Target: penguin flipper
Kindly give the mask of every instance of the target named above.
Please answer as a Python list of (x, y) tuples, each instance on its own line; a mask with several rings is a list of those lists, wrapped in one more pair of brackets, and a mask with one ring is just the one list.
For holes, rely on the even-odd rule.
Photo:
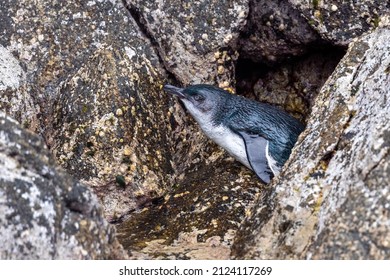
[(266, 184), (270, 182), (273, 177), (273, 173), (268, 163), (267, 156), (267, 150), (268, 140), (261, 136), (256, 134), (249, 134), (243, 131), (238, 131), (239, 135), (244, 139), (248, 160), (253, 170), (260, 179), (260, 180)]

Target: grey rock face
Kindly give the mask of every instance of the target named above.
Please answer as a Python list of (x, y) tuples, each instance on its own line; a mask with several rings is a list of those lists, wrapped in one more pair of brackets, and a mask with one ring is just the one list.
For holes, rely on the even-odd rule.
[[(279, 66), (282, 59), (305, 53), (314, 42), (345, 46), (355, 37), (372, 28), (388, 23), (388, 1), (333, 2), (317, 1), (208, 0), (116, 1), (18, 1), (2, 0), (0, 14), (0, 108), (18, 120), (23, 126), (40, 133), (58, 163), (77, 179), (93, 188), (103, 205), (105, 215), (111, 221), (120, 221), (130, 213), (130, 219), (120, 227), (120, 238), (135, 258), (228, 258), (235, 233), (243, 217), (252, 213), (236, 239), (233, 255), (237, 257), (314, 258), (330, 257), (345, 258), (350, 257), (338, 243), (357, 244), (354, 257), (359, 258), (384, 256), (387, 249), (385, 223), (388, 213), (386, 193), (375, 201), (379, 185), (388, 183), (384, 173), (387, 155), (380, 154), (386, 149), (386, 136), (387, 121), (375, 99), (384, 98), (373, 88), (382, 88), (384, 77), (378, 74), (379, 69), (388, 70), (372, 52), (382, 54), (382, 62), (387, 60), (380, 37), (387, 32), (381, 31), (356, 43), (314, 103), (313, 98), (332, 69), (327, 58), (321, 57)], [(233, 161), (206, 139), (178, 103), (164, 94), (160, 88), (163, 83), (208, 83), (225, 87), (234, 87), (236, 80), (236, 61), (239, 56), (266, 64), (270, 62), (276, 67), (260, 78), (256, 77), (247, 95), (284, 107), (304, 118), (314, 104), (307, 134), (303, 136), (289, 165), (277, 184), (278, 193), (264, 192), (253, 174)], [(84, 215), (90, 219), (102, 219), (92, 210), (77, 210), (89, 192), (65, 174), (64, 184), (77, 190), (74, 199), (71, 191), (55, 191), (42, 187), (48, 202), (37, 196), (38, 203), (44, 205), (54, 200), (76, 201), (75, 206), (59, 204), (60, 217)], [(93, 248), (86, 237), (77, 253), (60, 252), (59, 246), (38, 253), (33, 257), (55, 258), (110, 257), (112, 252)], [(21, 242), (30, 235), (19, 230), (32, 222), (27, 218), (13, 225)], [(19, 184), (20, 192), (30, 194), (27, 188), (35, 174), (18, 175), (28, 183)], [(256, 211), (248, 211), (255, 196), (263, 197)], [(363, 207), (356, 208), (354, 200), (367, 207), (374, 222), (366, 218)], [(57, 233), (62, 218), (53, 218), (51, 232)], [(355, 213), (359, 227), (349, 227), (350, 213)], [(379, 132), (368, 129), (374, 117), (382, 121), (376, 125)], [(17, 156), (20, 163), (31, 156), (18, 150)], [(6, 258), (25, 256), (20, 251), (7, 252)], [(7, 197), (15, 197), (8, 182), (4, 190)], [(46, 180), (52, 180), (29, 164), (29, 168)], [(16, 162), (11, 153), (3, 157), (8, 162)], [(378, 207), (371, 210), (371, 194)], [(58, 170), (49, 158), (48, 169)], [(76, 222), (82, 232), (84, 222)], [(375, 142), (369, 135), (384, 140)], [(273, 208), (285, 215), (280, 218)], [(360, 250), (370, 250), (365, 256)], [(65, 225), (61, 230), (71, 232)], [(384, 213), (381, 217), (374, 209)]]
[(248, 23), (244, 28), (239, 40), (240, 50), (240, 55), (258, 61), (271, 63), (290, 56), (296, 56), (307, 52), (311, 45), (320, 45), (326, 42), (330, 44), (345, 47), (355, 38), (370, 30), (390, 24), (390, 5), (388, 1), (349, 1), (295, 0), (281, 0), (277, 1), (259, 0), (251, 0), (249, 4), (250, 9), (248, 19)]
[(16, 118), (27, 127), (34, 129), (37, 129), (39, 123), (37, 117), (38, 107), (34, 105), (34, 101), (27, 91), (25, 86), (26, 80), (26, 73), (20, 64), (19, 60), (13, 55), (11, 51), (4, 47), (0, 43), (0, 108)]
[(40, 132), (59, 163), (74, 176), (95, 189), (102, 201), (108, 218), (113, 220), (138, 206), (151, 197), (160, 196), (171, 185), (173, 165), (171, 161), (175, 141), (182, 142), (183, 135), (173, 134), (175, 123), (173, 115), (179, 107), (168, 106), (173, 103), (160, 88), (167, 76), (151, 43), (143, 34), (121, 1), (81, 1), (71, 2), (57, 1), (33, 3), (29, 1), (3, 1), (0, 45), (0, 70), (2, 74), (0, 107), (31, 130)]
[(244, 29), (240, 37), (239, 43), (240, 49), (240, 55), (251, 59), (255, 61), (263, 61), (274, 62), (279, 60), (288, 56), (294, 56), (302, 54), (307, 51), (309, 44), (318, 41), (319, 37), (306, 20), (290, 1), (283, 0), (279, 1), (257, 0), (250, 0), (250, 10), (248, 18), (248, 22)]
[(311, 27), (315, 29), (321, 37), (323, 39), (337, 45), (346, 46), (355, 38), (370, 30), (390, 24), (390, 5), (389, 1), (374, 0), (352, 1), (353, 0), (344, 1), (340, 0), (330, 1), (312, 0), (314, 1), (302, 0), (287, 0), (293, 5), (295, 9), (299, 10), (304, 18), (306, 18)]
[(248, 11), (248, 0), (238, 0), (220, 1), (212, 0), (182, 1), (177, 0), (155, 1), (137, 1), (127, 1), (129, 7), (138, 17), (150, 36), (155, 40), (162, 58), (167, 69), (175, 75), (183, 84), (198, 83), (214, 81), (222, 87), (228, 87), (233, 81), (232, 72), (237, 55), (234, 50), (240, 31), (245, 24)]
[(90, 192), (87, 187), (78, 182), (55, 165), (54, 161), (39, 137), (25, 130), (12, 119), (0, 111), (0, 246), (0, 259), (103, 259), (122, 258), (126, 257), (115, 237), (115, 229), (107, 223), (103, 216), (102, 210), (95, 195)]
[(247, 214), (248, 209), (253, 206), (253, 202), (263, 189), (262, 185), (253, 173), (238, 162), (234, 163), (231, 159), (214, 154), (207, 161), (198, 163), (194, 169), (186, 172), (174, 187), (174, 191), (148, 207), (143, 208), (142, 212), (133, 214), (132, 217), (118, 226), (118, 239), (124, 248), (128, 250), (130, 258), (165, 259), (228, 259), (235, 234), (241, 222)]
[(324, 86), (316, 100), (305, 132), (301, 136), (285, 171), (275, 183), (272, 189), (257, 205), (238, 233), (233, 251), (234, 258), (275, 258), (288, 259), (293, 258), (336, 259), (388, 259), (390, 255), (389, 228), (390, 214), (389, 193), (390, 189), (389, 154), (390, 110), (389, 95), (390, 29), (379, 29), (352, 43), (347, 54), (342, 60)]

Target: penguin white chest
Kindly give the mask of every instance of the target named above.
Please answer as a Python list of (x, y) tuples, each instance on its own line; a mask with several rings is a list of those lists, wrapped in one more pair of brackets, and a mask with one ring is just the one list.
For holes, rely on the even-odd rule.
[(200, 126), (205, 134), (212, 140), (227, 151), (230, 155), (250, 169), (252, 169), (247, 158), (245, 145), (244, 141), (240, 136), (233, 132), (228, 128), (224, 126), (220, 125), (219, 126), (215, 126), (210, 123), (206, 123)]
[(247, 158), (245, 144), (243, 139), (238, 135), (225, 126), (219, 125), (214, 125), (212, 121), (212, 112), (210, 111), (206, 113), (200, 110), (189, 101), (185, 99), (182, 100), (185, 105), (187, 109), (197, 122), (200, 126), (204, 133), (212, 140), (221, 147), (225, 149), (228, 153), (243, 164), (250, 169), (252, 169), (250, 164)]

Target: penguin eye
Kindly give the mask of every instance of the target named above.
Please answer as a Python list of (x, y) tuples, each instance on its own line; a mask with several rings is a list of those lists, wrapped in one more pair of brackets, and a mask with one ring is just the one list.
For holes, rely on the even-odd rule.
[(195, 95), (193, 98), (194, 100), (199, 102), (204, 100), (204, 97), (200, 95)]

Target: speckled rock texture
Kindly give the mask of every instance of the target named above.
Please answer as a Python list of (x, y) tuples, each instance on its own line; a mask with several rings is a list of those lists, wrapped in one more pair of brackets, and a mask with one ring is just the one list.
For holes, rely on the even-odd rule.
[(327, 1), (319, 0), (287, 0), (292, 4), (295, 9), (299, 10), (301, 14), (307, 21), (313, 29), (315, 29), (322, 39), (335, 45), (346, 46), (355, 38), (370, 30), (380, 27), (388, 26), (390, 23), (390, 1), (372, 0), (355, 1), (351, 0), (346, 1), (338, 0)]
[[(123, 234), (134, 238), (134, 232), (142, 234), (148, 231), (148, 217), (142, 213), (150, 209), (153, 214), (163, 201), (171, 211), (163, 227), (173, 235), (166, 243), (191, 233), (196, 225), (207, 238), (230, 240), (261, 186), (253, 174), (235, 162), (216, 146), (206, 139), (198, 128), (175, 99), (165, 94), (160, 88), (171, 75), (164, 69), (166, 63), (156, 41), (142, 24), (140, 12), (131, 7), (125, 7), (121, 1), (55, 2), (33, 4), (27, 1), (21, 1), (16, 4), (9, 0), (1, 11), (6, 15), (1, 17), (3, 54), (5, 59), (0, 62), (2, 73), (7, 73), (2, 91), (6, 93), (1, 107), (31, 130), (39, 131), (58, 162), (72, 175), (92, 188), (101, 201), (106, 218), (111, 222), (120, 222), (127, 218), (138, 223)], [(213, 37), (207, 40), (209, 47), (208, 52), (214, 70), (202, 78), (204, 82), (212, 83), (219, 66), (230, 67), (225, 73), (231, 80), (234, 76), (232, 57), (228, 57), (229, 49), (225, 46), (232, 45), (238, 33), (238, 26), (233, 22), (214, 20), (214, 24), (220, 27), (219, 36), (235, 33), (221, 44)], [(205, 201), (194, 206), (197, 210), (175, 208), (177, 193), (190, 192), (180, 204), (195, 204), (204, 188), (207, 192)], [(229, 15), (236, 17), (240, 25), (245, 12), (244, 4), (237, 5), (232, 3), (226, 9), (238, 8), (229, 11)], [(186, 220), (176, 218), (177, 210), (186, 211), (194, 222), (190, 228)], [(138, 236), (131, 244), (156, 240), (155, 236)], [(214, 247), (216, 243), (207, 243), (206, 239), (195, 245), (204, 247), (203, 253)], [(229, 256), (231, 243), (221, 241), (225, 259)], [(184, 245), (183, 258), (189, 258), (195, 248), (189, 249)], [(134, 256), (141, 248), (127, 246)], [(207, 59), (201, 71), (211, 69)], [(222, 32), (224, 24), (235, 31)], [(223, 199), (225, 215), (221, 215), (220, 204)], [(226, 220), (230, 222), (216, 231), (216, 225), (224, 224)], [(194, 4), (190, 11), (195, 12), (198, 3), (187, 3)], [(197, 171), (200, 167), (203, 172), (201, 178)], [(223, 188), (215, 178), (225, 183)], [(30, 114), (24, 118), (17, 113)], [(198, 51), (197, 55), (201, 57), (205, 52)], [(197, 20), (196, 24), (204, 24), (203, 20)], [(215, 1), (215, 12), (220, 9)], [(206, 171), (213, 169), (213, 173), (208, 175)], [(187, 65), (185, 69), (189, 71), (192, 65)], [(229, 186), (235, 189), (229, 193)], [(157, 216), (156, 221), (163, 220)]]
[[(336, 186), (349, 186), (347, 190), (360, 199), (354, 192), (362, 189), (323, 175), (329, 171), (338, 153), (349, 151), (348, 156), (358, 163), (363, 158), (377, 163), (377, 154), (363, 153), (359, 159), (346, 148), (358, 134), (347, 133), (341, 142), (341, 137), (361, 115), (363, 124), (351, 127), (369, 131), (363, 121), (372, 120), (369, 109), (380, 118), (376, 103), (364, 94), (372, 87), (361, 88), (358, 83), (336, 91), (328, 80), (317, 101), (313, 101), (322, 85), (343, 53), (328, 56), (320, 52), (288, 61), (291, 56), (302, 55), (321, 44), (325, 49), (337, 45), (345, 48), (349, 42), (367, 30), (388, 24), (388, 5), (387, 1), (333, 2), (316, 1), (212, 0), (181, 1), (177, 0), (146, 1), (134, 0), (47, 1), (1, 0), (0, 13), (0, 109), (19, 121), (22, 126), (40, 134), (58, 163), (74, 177), (89, 186), (97, 194), (106, 218), (111, 222), (126, 222), (119, 226), (119, 238), (133, 258), (171, 258), (182, 259), (229, 258), (235, 234), (244, 218), (250, 216), (235, 242), (234, 257), (264, 257), (253, 248), (268, 243), (262, 240), (255, 246), (252, 239), (260, 227), (257, 212), (249, 210), (257, 196), (261, 196), (263, 214), (261, 223), (265, 224), (274, 214), (271, 210), (279, 204), (276, 192), (265, 191), (254, 175), (208, 140), (178, 102), (160, 89), (164, 83), (186, 86), (190, 83), (208, 83), (220, 86), (255, 99), (277, 104), (304, 120), (314, 106), (308, 132), (301, 140), (298, 150), (280, 181), (290, 180), (285, 188), (276, 181), (278, 193), (299, 191), (300, 184), (304, 181), (303, 196), (316, 200), (314, 211), (309, 202), (293, 209), (310, 209), (297, 214), (298, 226), (312, 212), (317, 213), (323, 197)], [(372, 38), (367, 36), (367, 48), (358, 53), (353, 63), (353, 49), (332, 77), (333, 81), (362, 80), (361, 84), (369, 83), (371, 75), (359, 76), (366, 67), (358, 58), (371, 52)], [(284, 258), (309, 258), (309, 250), (283, 254), (272, 248), (268, 256)], [(300, 229), (286, 217), (273, 232)], [(324, 255), (337, 252), (321, 244), (313, 243), (310, 250), (322, 250)], [(325, 230), (330, 220), (324, 211), (323, 220), (311, 223)], [(258, 64), (264, 66), (249, 82), (248, 76), (240, 78), (241, 72), (247, 71), (256, 74)], [(312, 240), (331, 238), (323, 230)], [(330, 182), (319, 191), (313, 182)], [(369, 175), (356, 186), (368, 186)], [(355, 106), (365, 110), (349, 109), (347, 101)], [(315, 236), (307, 230), (302, 239)], [(346, 174), (356, 171), (346, 164)], [(255, 65), (246, 69), (245, 59)], [(295, 184), (300, 179), (293, 191), (287, 186)], [(357, 218), (364, 211), (356, 208)], [(302, 164), (308, 162), (309, 170)], [(385, 121), (378, 129), (387, 125)]]
[(247, 214), (248, 209), (252, 207), (256, 197), (261, 194), (263, 187), (254, 174), (237, 162), (232, 162), (231, 158), (214, 154), (208, 161), (197, 164), (195, 168), (185, 173), (185, 177), (177, 182), (172, 193), (168, 194), (136, 214), (130, 219), (118, 226), (118, 239), (124, 248), (128, 250), (130, 258), (140, 259), (229, 259), (234, 236), (240, 224)]
[(172, 106), (173, 100), (164, 94), (160, 88), (168, 74), (161, 66), (159, 58), (150, 42), (144, 35), (121, 1), (57, 1), (33, 3), (29, 1), (3, 1), (1, 9), (0, 67), (2, 75), (0, 107), (30, 129), (40, 133), (59, 163), (74, 176), (95, 189), (102, 201), (109, 221), (117, 219), (154, 197), (162, 195), (172, 183), (174, 143), (184, 138), (178, 134), (171, 135), (176, 125), (172, 113), (181, 107)]
[(14, 120), (0, 112), (0, 241), (0, 259), (120, 259), (127, 258), (115, 236), (115, 230), (104, 218), (101, 207), (96, 196), (86, 187), (68, 175), (60, 168), (56, 166), (49, 152), (44, 145), (40, 137), (25, 130)]
[(305, 53), (310, 45), (318, 41), (320, 37), (307, 21), (302, 15), (299, 10), (295, 8), (293, 4), (286, 0), (273, 1), (265, 0), (249, 0), (250, 10), (247, 20), (248, 22), (243, 31), (239, 39), (240, 55), (255, 61), (266, 61), (271, 63), (287, 57), (300, 55)]
[(371, 0), (361, 1), (347, 1), (335, 0), (331, 1), (315, 0), (280, 0), (276, 1), (262, 0), (249, 0), (249, 13), (246, 24), (239, 38), (240, 56), (249, 58), (254, 61), (271, 63), (278, 62), (282, 59), (303, 54), (309, 51), (311, 47), (326, 44), (345, 47), (355, 38), (370, 30), (390, 24), (390, 1)]
[(352, 43), (347, 53), (322, 89), (314, 105), (306, 130), (301, 136), (284, 172), (274, 183), (271, 190), (264, 195), (238, 232), (234, 245), (232, 256), (238, 259), (307, 259), (389, 259), (390, 255), (390, 168), (389, 143), (390, 123), (389, 115), (390, 109), (389, 96), (390, 74), (390, 29), (378, 29)]
[(149, 35), (155, 41), (166, 68), (183, 84), (213, 82), (221, 87), (228, 87), (234, 84), (234, 61), (238, 55), (235, 51), (238, 38), (241, 30), (246, 23), (246, 19), (249, 9), (248, 0), (230, 0), (226, 1), (210, 0), (183, 1), (179, 0), (152, 1), (134, 0), (126, 0), (129, 8)]

